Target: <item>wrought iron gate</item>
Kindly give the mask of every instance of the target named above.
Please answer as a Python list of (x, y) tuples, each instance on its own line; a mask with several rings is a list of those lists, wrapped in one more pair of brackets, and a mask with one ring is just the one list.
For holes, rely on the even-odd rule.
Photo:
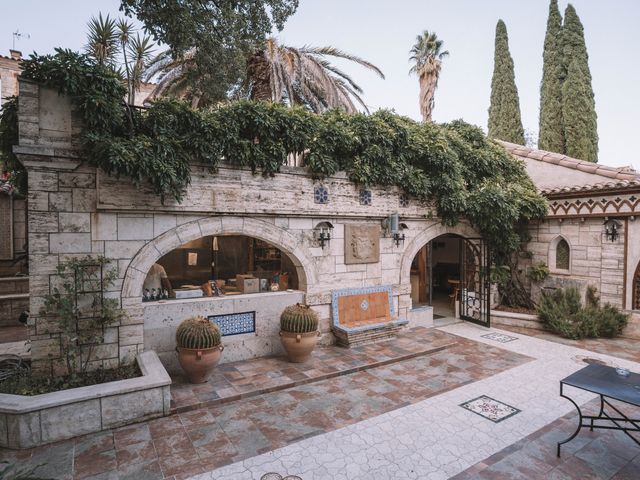
[(488, 327), (490, 326), (490, 293), (491, 287), (489, 275), (489, 250), (486, 240), (479, 238), (465, 238), (461, 240), (460, 257), (460, 318), (464, 320)]

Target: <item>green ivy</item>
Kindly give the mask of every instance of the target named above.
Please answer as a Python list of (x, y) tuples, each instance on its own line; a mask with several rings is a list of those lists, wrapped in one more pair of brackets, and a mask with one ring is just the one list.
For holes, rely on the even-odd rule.
[(476, 127), (459, 120), (446, 124), (420, 123), (386, 110), (370, 115), (345, 113), (337, 110), (318, 115), (299, 107), (291, 108), (278, 104), (244, 101), (224, 103), (207, 110), (195, 110), (185, 103), (174, 100), (160, 100), (142, 113), (133, 113), (123, 105), (124, 88), (116, 74), (106, 68), (94, 65), (87, 56), (59, 49), (54, 56), (32, 56), (24, 64), (23, 76), (45, 84), (70, 97), (84, 118), (83, 143), (87, 160), (111, 175), (129, 177), (135, 185), (150, 184), (157, 195), (180, 201), (190, 182), (190, 164), (194, 162), (206, 164), (214, 171), (222, 161), (269, 176), (279, 171), (291, 153), (303, 154), (309, 174), (315, 178), (322, 178), (344, 170), (351, 181), (362, 186), (398, 186), (421, 201), (432, 201), (442, 222), (453, 226), (463, 218), (469, 219), (491, 243), (498, 261), (517, 249), (520, 241), (517, 227), (546, 214), (546, 202), (537, 193), (522, 164)]

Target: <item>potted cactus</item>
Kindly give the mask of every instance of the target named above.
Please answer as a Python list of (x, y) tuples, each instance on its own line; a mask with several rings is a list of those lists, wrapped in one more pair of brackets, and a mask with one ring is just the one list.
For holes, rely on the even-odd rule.
[(307, 360), (310, 356), (317, 343), (320, 333), (318, 329), (318, 317), (316, 312), (306, 305), (297, 304), (286, 307), (282, 314), (280, 319), (281, 327), (280, 336), (282, 344), (291, 362), (297, 363), (301, 363)]
[(202, 383), (206, 382), (208, 374), (218, 363), (224, 347), (221, 343), (221, 335), (218, 326), (204, 317), (198, 316), (185, 320), (177, 327), (176, 336), (178, 358), (179, 362), (191, 383)]

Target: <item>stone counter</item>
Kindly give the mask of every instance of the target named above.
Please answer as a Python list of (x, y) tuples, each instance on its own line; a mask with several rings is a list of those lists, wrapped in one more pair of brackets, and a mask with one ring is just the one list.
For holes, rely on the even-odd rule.
[(144, 303), (144, 336), (145, 350), (153, 350), (157, 352), (165, 368), (172, 373), (181, 372), (175, 352), (175, 332), (181, 321), (197, 315), (208, 316), (223, 316), (231, 330), (244, 331), (242, 323), (247, 319), (238, 314), (248, 314), (255, 317), (255, 332), (245, 333), (235, 333), (223, 335), (222, 342), (225, 347), (221, 360), (222, 363), (284, 353), (279, 338), (279, 320), (282, 312), (286, 306), (297, 303), (304, 303), (305, 292), (297, 291), (282, 291), (235, 295), (163, 301)]

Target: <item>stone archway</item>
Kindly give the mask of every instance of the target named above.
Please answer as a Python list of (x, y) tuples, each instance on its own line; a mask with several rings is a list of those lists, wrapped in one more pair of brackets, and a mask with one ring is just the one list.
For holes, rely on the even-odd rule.
[(297, 236), (282, 228), (276, 226), (272, 223), (260, 219), (244, 217), (227, 216), (223, 217), (208, 217), (188, 222), (166, 232), (147, 243), (135, 256), (128, 265), (123, 282), (122, 291), (123, 307), (141, 303), (143, 282), (151, 266), (164, 255), (190, 241), (209, 235), (243, 235), (266, 241), (273, 244), (287, 254), (295, 266), (297, 271), (300, 290), (307, 290), (317, 284), (317, 276), (311, 254), (303, 242), (302, 236)]
[(467, 223), (460, 223), (452, 227), (439, 224), (433, 224), (419, 232), (406, 247), (401, 261), (400, 272), (400, 285), (406, 285), (410, 283), (410, 279), (411, 265), (415, 257), (422, 248), (430, 241), (444, 234), (453, 234), (468, 238), (480, 237), (479, 233)]

